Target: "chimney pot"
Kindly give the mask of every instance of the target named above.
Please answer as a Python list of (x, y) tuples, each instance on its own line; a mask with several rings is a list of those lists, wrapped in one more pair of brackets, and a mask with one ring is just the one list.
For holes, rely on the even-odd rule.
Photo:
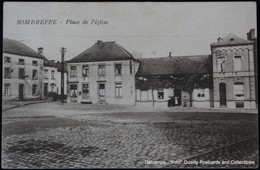
[(43, 54), (43, 47), (39, 47), (38, 49), (38, 53), (41, 54)]
[(255, 38), (255, 30), (254, 29), (250, 29), (250, 30), (247, 34), (247, 39), (250, 40), (254, 40)]
[(101, 40), (97, 40), (97, 44), (100, 45), (102, 44), (102, 41)]

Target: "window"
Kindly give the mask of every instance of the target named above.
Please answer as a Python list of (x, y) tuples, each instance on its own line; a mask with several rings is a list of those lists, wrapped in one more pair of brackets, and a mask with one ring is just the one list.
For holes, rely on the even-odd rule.
[(198, 90), (198, 92), (197, 97), (200, 98), (204, 98), (205, 97), (205, 93), (204, 90)]
[(44, 71), (44, 78), (47, 79), (48, 79), (48, 70), (46, 68)]
[(77, 75), (77, 70), (76, 66), (71, 66), (71, 70), (70, 75), (72, 77), (76, 77)]
[(158, 92), (158, 99), (160, 100), (164, 99), (164, 93), (163, 89), (159, 89)]
[(82, 89), (82, 98), (84, 99), (88, 99), (89, 97), (89, 85), (87, 84), (83, 84)]
[(244, 102), (236, 102), (236, 108), (244, 108)]
[(10, 95), (10, 84), (5, 84), (4, 87), (4, 95)]
[(82, 74), (84, 77), (89, 76), (89, 69), (88, 65), (83, 65), (82, 70)]
[(35, 60), (33, 60), (32, 63), (33, 66), (37, 66), (38, 64), (39, 63)]
[(24, 59), (19, 59), (19, 63), (20, 65), (24, 65), (25, 64)]
[(132, 74), (132, 61), (130, 61), (130, 74)]
[(33, 80), (38, 78), (38, 75), (37, 70), (33, 70), (32, 77)]
[(105, 76), (106, 72), (105, 71), (105, 66), (103, 63), (102, 65), (98, 65), (98, 75), (101, 76)]
[(118, 97), (122, 97), (122, 83), (115, 83), (115, 96)]
[(225, 56), (219, 56), (217, 59), (217, 68), (219, 72), (224, 72), (225, 70), (225, 66), (224, 68), (225, 65), (224, 64), (226, 60)]
[(19, 71), (19, 76), (18, 74), (19, 78), (20, 79), (24, 79), (25, 74), (25, 70), (22, 68), (20, 68)]
[(7, 56), (5, 56), (5, 63), (10, 63), (11, 62), (11, 58)]
[(54, 92), (55, 84), (53, 83), (50, 84), (51, 88), (51, 92)]
[(55, 73), (54, 75), (55, 71), (53, 70), (51, 70), (51, 79), (55, 79), (55, 75), (54, 77)]
[(244, 100), (244, 83), (240, 82), (236, 82), (236, 84), (235, 82), (233, 86), (234, 92), (234, 96), (235, 100)]
[(115, 64), (115, 75), (122, 75), (122, 64)]
[(37, 84), (33, 84), (32, 89), (32, 95), (37, 95)]
[(7, 78), (11, 78), (11, 69), (9, 67), (5, 67), (4, 77)]
[(241, 71), (242, 69), (242, 56), (237, 55), (236, 57), (235, 55), (233, 59), (234, 63), (234, 71)]

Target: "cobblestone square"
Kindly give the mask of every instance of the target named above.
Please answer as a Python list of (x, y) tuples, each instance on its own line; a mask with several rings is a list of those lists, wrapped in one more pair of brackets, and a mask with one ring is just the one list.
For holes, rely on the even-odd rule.
[[(2, 168), (179, 168), (196, 167), (207, 168), (211, 167), (254, 168), (258, 167), (258, 115), (256, 114), (239, 112), (182, 110), (168, 108), (164, 109), (141, 108), (130, 106), (69, 105), (56, 102), (51, 103), (42, 103), (20, 107), (2, 112)], [(214, 161), (228, 161), (224, 164), (210, 164)], [(209, 161), (206, 164), (200, 163), (196, 166), (196, 161)]]

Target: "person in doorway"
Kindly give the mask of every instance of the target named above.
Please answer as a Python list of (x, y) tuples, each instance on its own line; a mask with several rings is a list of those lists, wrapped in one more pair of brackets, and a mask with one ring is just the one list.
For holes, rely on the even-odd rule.
[(174, 97), (172, 95), (168, 101), (168, 107), (174, 107), (175, 105)]
[(180, 103), (178, 101), (179, 97), (177, 96), (174, 97), (175, 101), (175, 105), (178, 105)]
[(183, 98), (183, 106), (186, 107), (187, 107), (187, 99), (185, 95)]

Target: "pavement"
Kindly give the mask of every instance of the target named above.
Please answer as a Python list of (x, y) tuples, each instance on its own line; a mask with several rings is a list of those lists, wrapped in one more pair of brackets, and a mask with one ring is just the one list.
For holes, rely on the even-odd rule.
[(30, 100), (28, 101), (2, 101), (2, 111), (4, 111), (12, 109), (18, 107), (20, 107), (33, 104), (41, 103), (52, 102), (52, 100)]
[[(189, 112), (168, 108), (157, 108), (157, 111), (153, 108), (134, 107), (122, 106), (85, 105), (55, 102), (50, 102), (24, 106), (5, 111), (2, 115), (3, 138), (2, 139), (3, 150), (2, 155), (2, 167), (5, 168), (185, 168), (189, 167), (194, 168), (207, 168), (209, 167), (220, 168), (226, 167), (231, 168), (254, 168), (258, 167), (258, 115), (254, 114), (231, 112), (211, 112), (201, 111)], [(210, 160), (214, 161), (218, 160), (235, 161), (251, 161), (251, 164), (239, 164), (239, 162), (233, 164), (211, 165), (205, 165), (183, 164), (185, 160), (191, 161)], [(182, 163), (177, 163), (180, 159)]]
[[(218, 108), (207, 108), (187, 107), (152, 107), (140, 106), (120, 105), (116, 105), (112, 104), (108, 105), (91, 104), (70, 103), (60, 103), (58, 100), (54, 103), (61, 104), (64, 106), (75, 107), (85, 107), (89, 109), (98, 113), (103, 112), (111, 112), (112, 109), (114, 113), (115, 112), (130, 112), (128, 111), (136, 112), (134, 111), (141, 112), (175, 112), (173, 111), (180, 112), (215, 112), (236, 113), (252, 113), (257, 114), (259, 110), (255, 109), (238, 109)], [(27, 105), (40, 103), (53, 102), (52, 100), (37, 100), (33, 101), (3, 101), (2, 104), (2, 111), (4, 111), (12, 109), (18, 107), (26, 106)]]

